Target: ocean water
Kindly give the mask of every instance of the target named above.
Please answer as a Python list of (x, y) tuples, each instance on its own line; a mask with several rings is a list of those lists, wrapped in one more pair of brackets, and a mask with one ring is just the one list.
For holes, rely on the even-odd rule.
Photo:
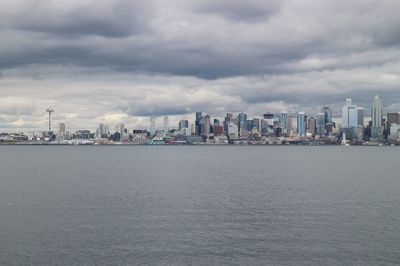
[(0, 265), (400, 265), (400, 149), (396, 147), (364, 147), (226, 146), (222, 147), (201, 146), (0, 146)]

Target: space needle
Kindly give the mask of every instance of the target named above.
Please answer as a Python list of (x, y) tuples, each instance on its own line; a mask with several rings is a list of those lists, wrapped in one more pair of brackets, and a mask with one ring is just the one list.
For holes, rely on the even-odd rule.
[(54, 111), (54, 109), (50, 107), (46, 109), (46, 113), (47, 112), (49, 116), (48, 117), (49, 131), (51, 131), (51, 115)]

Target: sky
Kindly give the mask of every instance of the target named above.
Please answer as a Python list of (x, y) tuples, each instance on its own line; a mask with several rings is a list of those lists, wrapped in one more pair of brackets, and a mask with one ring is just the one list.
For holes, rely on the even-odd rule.
[(400, 0), (248, 0), (244, 1), (228, 0), (104, 0), (1, 0), (0, 5), (0, 131), (15, 129), (46, 130), (46, 107), (54, 107), (53, 123), (65, 122), (67, 129), (94, 128), (100, 123), (116, 124), (125, 123), (128, 128), (148, 128), (150, 115), (159, 116), (157, 123), (161, 127), (162, 115), (168, 115), (172, 127), (181, 119), (190, 118), (193, 122), (193, 113), (199, 110), (221, 119), (227, 112), (246, 112), (251, 117), (258, 117), (267, 112), (278, 113), (282, 111), (293, 113), (303, 111), (313, 116), (325, 105), (329, 105), (338, 117), (346, 98), (352, 98), (355, 104), (366, 108), (366, 117), (374, 95), (379, 95), (383, 102), (384, 112), (400, 110)]

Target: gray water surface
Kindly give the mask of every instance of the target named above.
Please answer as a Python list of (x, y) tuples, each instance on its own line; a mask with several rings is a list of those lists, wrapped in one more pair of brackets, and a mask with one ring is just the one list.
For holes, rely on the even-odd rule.
[(132, 146), (0, 146), (0, 265), (7, 265), (277, 265), (400, 265), (400, 149), (396, 147), (291, 147), (278, 146), (224, 147), (173, 146), (163, 147)]

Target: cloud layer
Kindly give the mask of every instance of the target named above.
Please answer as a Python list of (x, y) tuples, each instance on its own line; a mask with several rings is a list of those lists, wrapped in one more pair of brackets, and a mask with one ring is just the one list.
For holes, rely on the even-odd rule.
[(147, 127), (148, 115), (171, 115), (171, 124), (199, 110), (221, 117), (226, 112), (244, 111), (254, 116), (267, 112), (296, 111), (303, 110), (314, 115), (322, 105), (331, 105), (337, 115), (345, 98), (353, 98), (355, 103), (368, 108), (373, 95), (378, 94), (383, 98), (385, 110), (398, 111), (400, 76), (400, 19), (398, 13), (400, 2), (393, 0), (335, 1), (287, 0), (211, 1), (111, 0), (104, 3), (92, 0), (62, 1), (7, 0), (0, 3), (0, 128), (45, 128), (45, 108), (50, 104), (56, 109), (55, 120), (65, 122), (73, 128), (92, 127), (101, 122), (116, 123), (124, 121), (132, 127)]

